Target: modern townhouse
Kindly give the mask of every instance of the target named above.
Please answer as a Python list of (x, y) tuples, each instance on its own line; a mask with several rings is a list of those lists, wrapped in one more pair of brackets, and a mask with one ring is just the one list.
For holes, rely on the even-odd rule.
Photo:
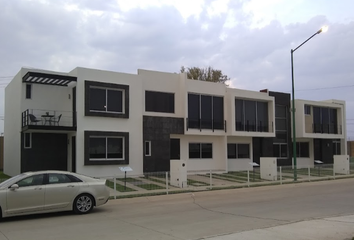
[[(11, 175), (26, 171), (49, 169), (68, 170), (92, 176), (112, 176), (121, 174), (118, 167), (129, 166), (134, 170), (127, 174), (140, 175), (146, 172), (170, 171), (170, 160), (185, 160), (188, 172), (212, 171), (222, 172), (253, 169), (251, 162), (259, 162), (261, 157), (278, 157), (278, 165), (291, 165), (290, 143), (291, 139), (289, 113), (290, 105), (289, 94), (264, 91), (259, 92), (230, 88), (222, 84), (187, 79), (185, 73), (168, 73), (144, 70), (138, 70), (137, 75), (77, 67), (68, 73), (22, 68), (5, 89), (5, 143), (4, 172)], [(317, 142), (311, 138), (321, 138), (317, 135), (299, 135), (301, 141)], [(335, 104), (339, 110), (337, 116), (344, 113), (345, 108)], [(310, 156), (304, 163), (310, 163), (315, 159)], [(338, 120), (344, 130), (343, 117)], [(334, 106), (333, 102), (320, 104)], [(317, 106), (315, 101), (311, 106)]]
[(295, 100), (295, 115), (297, 146), (298, 167), (314, 166), (316, 159), (324, 163), (333, 163), (333, 155), (347, 155), (346, 121), (345, 102), (338, 100), (315, 101), (301, 100)]

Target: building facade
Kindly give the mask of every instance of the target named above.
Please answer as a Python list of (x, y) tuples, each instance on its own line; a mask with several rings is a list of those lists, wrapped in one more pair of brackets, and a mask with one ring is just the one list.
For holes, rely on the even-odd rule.
[[(264, 91), (259, 92), (230, 88), (223, 84), (199, 81), (187, 79), (186, 74), (139, 70), (137, 74), (131, 74), (83, 68), (77, 68), (67, 73), (22, 68), (5, 89), (5, 138), (4, 173), (12, 175), (27, 171), (51, 169), (66, 170), (99, 177), (120, 175), (119, 166), (129, 166), (134, 170), (128, 174), (137, 175), (147, 172), (170, 171), (170, 160), (186, 160), (188, 172), (213, 171), (224, 172), (253, 169), (250, 162), (259, 162), (261, 157), (278, 157), (278, 165), (291, 165), (290, 141), (290, 94)], [(339, 107), (337, 111), (337, 122), (342, 124), (342, 133), (345, 129), (342, 116), (345, 108)], [(323, 135), (308, 135), (304, 133), (299, 139), (314, 143), (313, 138), (319, 138)], [(345, 134), (334, 134), (330, 139), (340, 139)], [(306, 126), (306, 120), (304, 116), (299, 126)], [(306, 163), (310, 163), (315, 159), (312, 154)], [(326, 101), (325, 106), (335, 104)], [(301, 116), (296, 116), (300, 122)]]

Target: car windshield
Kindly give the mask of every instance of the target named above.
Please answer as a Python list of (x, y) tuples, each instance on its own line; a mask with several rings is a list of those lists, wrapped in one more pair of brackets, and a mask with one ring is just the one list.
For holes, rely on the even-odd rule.
[(0, 184), (0, 188), (1, 188), (11, 182), (15, 182), (25, 176), (25, 174), (20, 174), (15, 176), (11, 178), (10, 178), (5, 181), (1, 183)]

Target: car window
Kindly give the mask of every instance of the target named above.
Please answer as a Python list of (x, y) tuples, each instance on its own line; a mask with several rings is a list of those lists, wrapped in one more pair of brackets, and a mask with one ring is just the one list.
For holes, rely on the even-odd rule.
[(43, 184), (43, 180), (44, 176), (43, 174), (38, 174), (40, 175), (34, 175), (23, 179), (17, 182), (17, 184), (20, 186), (18, 187), (23, 187), (32, 186), (41, 185)]
[(48, 184), (56, 184), (65, 183), (69, 183), (74, 182), (65, 174), (50, 173), (49, 175), (48, 173), (49, 178), (48, 179)]
[(82, 182), (82, 180), (75, 176), (67, 174), (66, 176), (72, 181), (70, 182)]

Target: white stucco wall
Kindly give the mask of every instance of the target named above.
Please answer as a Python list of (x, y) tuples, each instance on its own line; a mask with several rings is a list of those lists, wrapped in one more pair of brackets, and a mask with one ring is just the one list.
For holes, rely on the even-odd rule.
[(227, 139), (227, 143), (240, 143), (249, 144), (250, 146), (250, 158), (240, 159), (228, 159), (228, 171), (242, 171), (253, 170), (253, 168), (251, 164), (249, 163), (253, 162), (253, 152), (252, 137), (242, 137), (228, 136)]
[[(227, 167), (226, 137), (222, 136), (199, 136), (177, 135), (171, 135), (171, 138), (180, 138), (180, 152), (181, 160), (187, 160), (187, 171), (207, 171), (211, 170), (226, 171)], [(213, 159), (189, 159), (189, 143), (212, 143), (213, 147)]]
[[(142, 133), (142, 112), (143, 110), (142, 101), (143, 94), (142, 83), (140, 76), (136, 75), (82, 68), (76, 68), (78, 80), (77, 87), (77, 122), (76, 149), (77, 153), (76, 157), (77, 167), (76, 172), (98, 177), (120, 175), (122, 174), (119, 169), (120, 166), (127, 166), (125, 165), (95, 165), (85, 166), (84, 161), (84, 131), (104, 131), (129, 132), (129, 165), (134, 171), (127, 174), (135, 175), (142, 174), (143, 170), (143, 163), (142, 158), (143, 154)], [(85, 99), (84, 101), (85, 95), (84, 81), (86, 80), (109, 83), (129, 85), (129, 119), (121, 118), (99, 117), (89, 116), (85, 116)]]
[[(139, 69), (138, 74), (142, 82), (143, 92), (142, 102), (143, 108), (143, 115), (150, 116), (173, 117), (184, 118), (185, 111), (182, 99), (184, 98), (184, 93), (185, 91), (184, 86), (182, 89), (181, 82), (185, 81), (183, 80), (184, 74), (170, 73), (161, 72), (144, 70)], [(145, 91), (153, 91), (160, 92), (173, 93), (175, 97), (174, 102), (175, 100), (175, 113), (167, 113), (149, 112), (145, 111)]]
[(24, 70), (22, 68), (7, 86), (5, 89), (5, 103), (4, 116), (5, 114), (4, 123), (4, 173), (8, 175), (12, 176), (16, 175), (20, 173), (21, 151), (21, 114), (20, 110), (21, 108), (22, 94), (21, 95), (22, 88), (22, 78)]

